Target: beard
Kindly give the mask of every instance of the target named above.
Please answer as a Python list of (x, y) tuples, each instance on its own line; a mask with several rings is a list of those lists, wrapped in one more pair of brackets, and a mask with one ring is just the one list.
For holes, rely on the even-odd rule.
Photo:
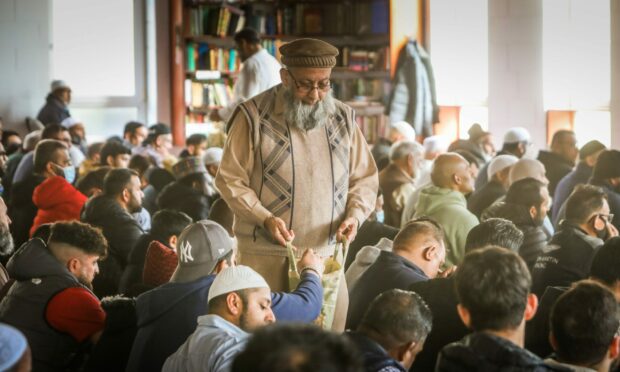
[(14, 249), (14, 241), (12, 236), (10, 232), (9, 226), (5, 224), (0, 224), (0, 256), (7, 256), (13, 253)]
[(93, 291), (93, 286), (92, 281), (89, 280), (86, 276), (82, 275), (78, 276), (76, 276), (79, 282), (90, 290)]
[(336, 107), (335, 100), (332, 95), (331, 91), (326, 94), (323, 99), (313, 105), (307, 105), (295, 97), (291, 89), (285, 88), (284, 94), (285, 102), (285, 116), (286, 122), (298, 128), (306, 131), (325, 126), (336, 113)]
[(127, 208), (130, 214), (133, 214), (138, 213), (142, 210), (142, 206), (140, 202), (132, 194), (132, 196), (128, 204), (127, 203)]

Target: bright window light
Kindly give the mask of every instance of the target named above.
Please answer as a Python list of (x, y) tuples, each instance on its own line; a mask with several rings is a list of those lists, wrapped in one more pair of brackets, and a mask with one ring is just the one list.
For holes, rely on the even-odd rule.
[(610, 56), (611, 43), (610, 38), (610, 0), (543, 0), (543, 70), (544, 104), (546, 110), (608, 110), (610, 102), (611, 61)]
[(488, 130), (488, 108), (481, 106), (464, 106), (460, 108), (459, 119), (459, 134), (460, 138), (464, 139), (469, 138), (468, 131), (474, 123), (478, 123), (484, 130)]
[(74, 97), (134, 96), (136, 92), (135, 78), (136, 74), (134, 46), (134, 1), (124, 0), (53, 0), (52, 5), (52, 78), (65, 80), (72, 88)]
[(584, 145), (586, 143), (591, 140), (598, 140), (610, 148), (611, 142), (611, 116), (609, 111), (578, 111), (575, 113), (574, 128), (578, 142), (578, 146)]
[(488, 94), (488, 0), (431, 0), (430, 5), (430, 53), (434, 71), (438, 104), (444, 106), (486, 106)]

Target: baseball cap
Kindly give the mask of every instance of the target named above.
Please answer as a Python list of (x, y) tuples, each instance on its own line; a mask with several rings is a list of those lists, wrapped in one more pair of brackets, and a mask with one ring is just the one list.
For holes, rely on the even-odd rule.
[(603, 150), (606, 150), (606, 146), (600, 142), (596, 140), (592, 140), (587, 143), (580, 148), (579, 152), (579, 156), (580, 160), (582, 160), (591, 155)]
[(520, 160), (515, 156), (505, 154), (507, 155), (499, 155), (492, 159), (489, 164), (487, 171), (487, 175), (489, 179), (493, 177), (496, 173), (501, 171), (508, 167), (512, 166)]
[(178, 265), (170, 281), (173, 282), (190, 282), (206, 276), (212, 273), (218, 263), (233, 250), (233, 243), (226, 230), (218, 224), (212, 221), (202, 220), (186, 227), (179, 236), (177, 245), (178, 259)]
[(20, 360), (27, 348), (27, 341), (24, 335), (17, 329), (6, 324), (0, 324), (0, 371), (5, 371), (15, 366), (16, 363)]
[(153, 138), (158, 136), (161, 135), (171, 134), (171, 130), (169, 126), (160, 122), (149, 127), (148, 134), (148, 136)]
[(270, 288), (264, 278), (250, 267), (240, 265), (238, 266), (228, 267), (218, 274), (214, 280), (209, 291), (208, 298), (208, 303), (212, 299), (221, 295), (241, 290), (253, 288)]
[(529, 132), (526, 128), (520, 127), (513, 127), (506, 132), (503, 142), (506, 143), (516, 143), (525, 142), (529, 143), (531, 138)]
[(223, 149), (218, 147), (211, 147), (206, 150), (204, 156), (204, 164), (207, 165), (219, 164), (221, 162), (223, 153)]

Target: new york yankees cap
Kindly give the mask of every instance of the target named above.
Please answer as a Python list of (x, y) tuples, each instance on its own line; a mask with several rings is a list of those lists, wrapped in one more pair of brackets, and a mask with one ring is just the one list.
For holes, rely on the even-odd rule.
[(232, 240), (225, 229), (217, 223), (207, 220), (203, 220), (190, 225), (183, 230), (179, 236), (177, 245), (178, 265), (170, 281), (173, 282), (190, 282), (206, 276), (212, 273), (218, 262), (233, 250), (233, 244)]

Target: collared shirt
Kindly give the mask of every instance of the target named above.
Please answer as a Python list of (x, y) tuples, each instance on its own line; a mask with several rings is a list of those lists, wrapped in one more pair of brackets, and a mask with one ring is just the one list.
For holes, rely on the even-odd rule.
[(282, 67), (275, 58), (268, 53), (265, 49), (262, 49), (243, 62), (238, 78), (233, 87), (233, 101), (226, 107), (219, 110), (219, 114), (225, 121), (229, 118), (237, 104), (251, 98), (280, 83), (281, 81), (279, 72)]
[(163, 367), (162, 371), (218, 371), (218, 372), (230, 370), (235, 357), (242, 351), (249, 337), (249, 334), (217, 315), (210, 314), (198, 318), (198, 324), (197, 328), (194, 332), (178, 350), (167, 359)]

